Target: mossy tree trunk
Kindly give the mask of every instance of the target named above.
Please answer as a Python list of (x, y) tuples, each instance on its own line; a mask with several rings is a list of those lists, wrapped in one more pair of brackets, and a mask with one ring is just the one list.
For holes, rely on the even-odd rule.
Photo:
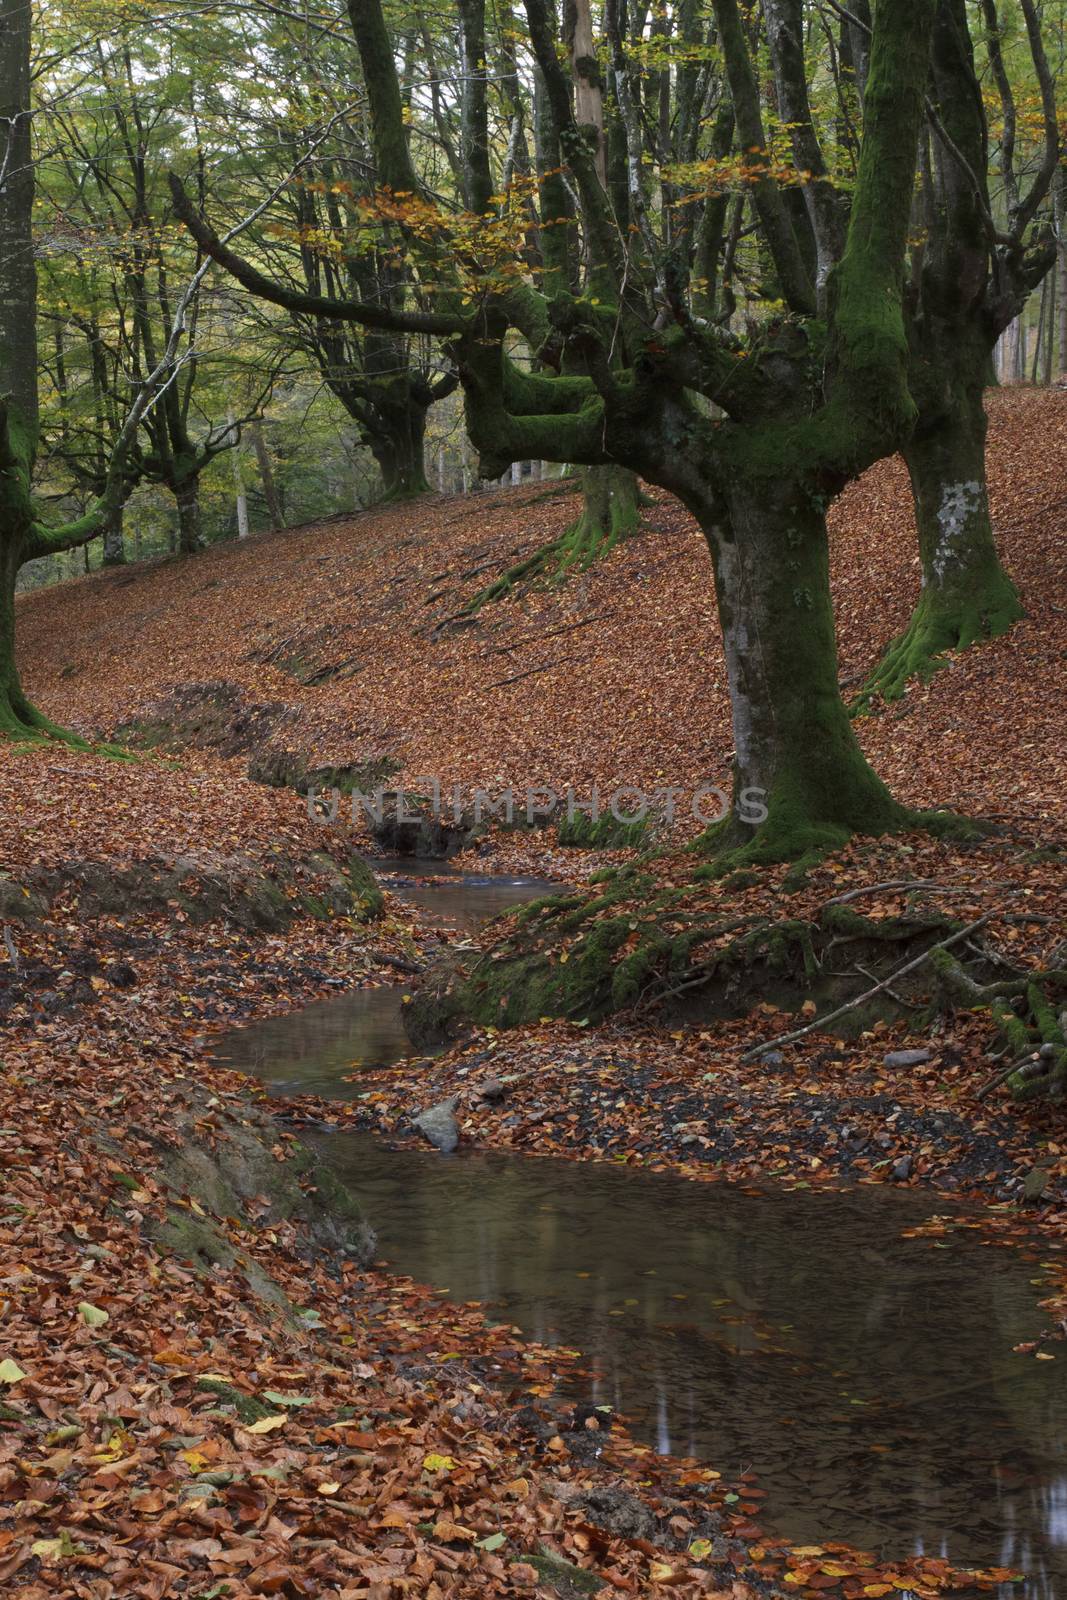
[[(16, 664), (15, 643), (15, 581), (21, 561), (19, 541), (0, 532), (0, 733), (17, 736), (31, 733), (34, 728), (32, 713), (23, 695)], [(8, 509), (0, 498), (0, 517), (4, 517)]]
[[(863, 143), (846, 231), (828, 229), (827, 195), (793, 206), (764, 127), (763, 68), (739, 0), (711, 0), (740, 145), (751, 170), (751, 209), (768, 264), (764, 289), (786, 309), (745, 334), (693, 315), (681, 265), (660, 272), (662, 238), (645, 189), (650, 153), (638, 71), (616, 20), (608, 17), (613, 108), (626, 158), (625, 194), (602, 181), (594, 148), (575, 118), (573, 85), (558, 48), (558, 12), (551, 0), (524, 0), (529, 36), (561, 153), (542, 173), (543, 216), (553, 222), (562, 212), (543, 179), (562, 165), (580, 218), (585, 267), (578, 285), (544, 253), (543, 295), (518, 271), (474, 308), (444, 259), (434, 263), (449, 287), (430, 313), (406, 313), (361, 299), (328, 303), (279, 285), (217, 238), (174, 181), (174, 207), (200, 246), (256, 295), (308, 315), (443, 335), (463, 387), (468, 431), (484, 478), (495, 480), (516, 461), (553, 460), (594, 469), (622, 462), (689, 505), (709, 535), (728, 638), (740, 788), (764, 789), (768, 812), (746, 842), (751, 853), (786, 857), (839, 842), (852, 831), (879, 833), (908, 821), (862, 758), (838, 691), (823, 507), (874, 461), (900, 447), (916, 421), (903, 312), (903, 275), (936, 0), (877, 0), (864, 101)], [(380, 0), (353, 0), (350, 11), (363, 66), (380, 179), (395, 189), (414, 189), (391, 40)], [(485, 210), (492, 195), (481, 5), (457, 5), (470, 70), (463, 77), (465, 149), (471, 171), (467, 210)], [(794, 23), (768, 31), (768, 49), (787, 74), (792, 124), (801, 128), (793, 163), (801, 189), (814, 180), (806, 148), (817, 135), (803, 71), (782, 53), (804, 47)], [(520, 333), (533, 357), (528, 367), (510, 357), (512, 331)], [(471, 610), (522, 574), (515, 569), (465, 608)], [(819, 283), (812, 265), (825, 257), (827, 272)]]
[(639, 527), (643, 498), (636, 473), (627, 468), (612, 464), (580, 468), (578, 474), (582, 490), (582, 509), (577, 519), (562, 534), (511, 567), (470, 600), (463, 610), (471, 615), (486, 604), (506, 597), (518, 588), (542, 579), (559, 582), (576, 572), (585, 571)]
[(587, 467), (580, 472), (584, 505), (578, 520), (560, 541), (564, 547), (559, 564), (561, 570), (576, 566), (585, 569), (639, 527), (642, 498), (636, 474), (625, 466)]
[(366, 431), (365, 438), (382, 476), (382, 502), (389, 503), (410, 499), (429, 492), (430, 487), (425, 465), (425, 442), (428, 408), (409, 394), (408, 403), (388, 406), (380, 404), (376, 409), (373, 428)]
[(36, 272), (32, 228), (34, 177), (30, 114), (30, 12), (16, 0), (0, 0), (0, 166), (5, 171), (0, 187), (0, 733), (19, 735), (34, 731), (37, 719), (22, 692), (15, 660), (15, 582), (20, 567), (27, 558), (32, 534), (32, 511), (29, 490), (38, 432), (36, 320)]
[(907, 629), (893, 643), (866, 687), (865, 694), (878, 693), (888, 700), (901, 696), (911, 678), (929, 679), (948, 652), (966, 649), (977, 641), (1003, 634), (1025, 613), (1017, 589), (1000, 562), (991, 519), (986, 472), (986, 420), (980, 379), (967, 387), (956, 410), (941, 417), (933, 427), (919, 427), (903, 450), (912, 485), (921, 561), (921, 595)]
[(804, 485), (784, 479), (749, 482), (737, 478), (727, 487), (722, 504), (699, 515), (712, 555), (729, 685), (734, 743), (734, 804), (731, 818), (716, 835), (716, 842), (748, 846), (751, 859), (772, 860), (792, 858), (842, 845), (851, 833), (877, 835), (903, 826), (908, 816), (870, 767), (859, 746), (839, 688), (836, 642), (829, 578), (829, 552), (824, 507)]
[[(890, 647), (865, 687), (861, 707), (876, 693), (889, 700), (902, 695), (910, 677), (929, 678), (949, 652), (1007, 631), (1024, 613), (1021, 599), (999, 560), (990, 519), (985, 457), (986, 423), (982, 399), (999, 336), (1017, 323), (1029, 295), (1055, 263), (1055, 243), (1039, 235), (1027, 243), (1028, 231), (1055, 171), (1058, 144), (1052, 84), (1037, 37), (1031, 39), (1035, 71), (1047, 90), (1048, 159), (1024, 196), (1014, 169), (1011, 140), (1003, 139), (999, 155), (1008, 219), (1006, 233), (994, 224), (988, 185), (989, 130), (970, 33), (966, 0), (938, 0), (931, 57), (933, 96), (952, 149), (940, 138), (933, 138), (920, 196), (909, 295), (910, 383), (918, 408), (917, 426), (904, 451), (912, 482), (922, 568), (922, 594), (907, 629)], [(1001, 45), (995, 6), (984, 9), (991, 74), (1000, 94), (1006, 122), (1015, 120), (1014, 96)]]
[(122, 506), (118, 506), (108, 520), (103, 532), (103, 566), (108, 567), (126, 564), (126, 557), (124, 537), (124, 514)]

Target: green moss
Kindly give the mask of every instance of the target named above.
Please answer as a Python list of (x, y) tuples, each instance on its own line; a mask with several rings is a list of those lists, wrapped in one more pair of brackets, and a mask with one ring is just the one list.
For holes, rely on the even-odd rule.
[(255, 1422), (274, 1413), (274, 1407), (236, 1388), (224, 1380), (210, 1377), (199, 1377), (196, 1382), (196, 1389), (214, 1394), (220, 1398), (224, 1404), (232, 1406), (241, 1420), (245, 1422)]
[(603, 848), (640, 848), (647, 835), (649, 825), (647, 818), (631, 821), (620, 821), (610, 814), (600, 816), (595, 820), (587, 814), (582, 813), (560, 823), (557, 832), (559, 844), (568, 847)]
[(931, 589), (925, 588), (905, 630), (890, 645), (853, 704), (854, 715), (869, 713), (878, 698), (889, 703), (902, 697), (913, 679), (925, 684), (947, 664), (954, 653), (965, 651), (979, 642), (1001, 636), (1026, 614), (1014, 583), (998, 565), (979, 590), (949, 597)]
[(921, 931), (946, 933), (958, 930), (961, 924), (946, 914), (924, 911), (920, 921), (909, 915), (881, 918), (872, 918), (857, 912), (849, 905), (831, 905), (823, 908), (819, 918), (820, 925), (826, 932), (852, 939), (871, 939), (881, 941), (907, 941)]
[[(742, 870), (728, 874), (723, 880), (723, 888), (732, 893), (740, 892), (759, 885), (763, 878), (759, 872), (751, 870)], [(706, 863), (696, 870), (694, 876), (698, 881), (711, 879), (719, 875), (711, 864)]]
[[(607, 466), (582, 469), (583, 509), (578, 519), (565, 532), (513, 566), (476, 595), (462, 608), (465, 614), (474, 614), (488, 604), (507, 597), (518, 588), (540, 579), (561, 583), (574, 573), (585, 571), (605, 557), (623, 540), (639, 529), (642, 498), (634, 475), (625, 468)], [(561, 381), (553, 379), (553, 387)]]
[(540, 1585), (549, 1587), (562, 1600), (583, 1600), (587, 1596), (597, 1594), (605, 1585), (604, 1579), (594, 1571), (580, 1568), (542, 1547), (539, 1551), (522, 1557), (523, 1562), (535, 1568), (538, 1574)]
[(1020, 1018), (1006, 999), (995, 997), (991, 1004), (991, 1010), (1001, 1034), (1011, 1054), (1021, 1057), (1027, 1054), (1033, 1047), (1033, 1037), (1026, 1023)]
[(384, 895), (371, 868), (361, 856), (351, 856), (341, 873), (354, 899), (353, 909), (348, 913), (356, 920), (362, 922), (377, 920), (383, 915), (385, 906)]

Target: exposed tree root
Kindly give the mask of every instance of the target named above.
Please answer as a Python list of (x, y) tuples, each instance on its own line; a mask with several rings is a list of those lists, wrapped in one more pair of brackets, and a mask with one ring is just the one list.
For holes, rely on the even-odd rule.
[(46, 742), (59, 743), (73, 750), (91, 752), (119, 760), (135, 760), (133, 753), (121, 746), (109, 743), (92, 743), (72, 731), (52, 722), (36, 709), (21, 691), (17, 689), (7, 693), (0, 693), (0, 740), (6, 739), (16, 744), (30, 745)]
[(624, 468), (590, 468), (583, 475), (584, 499), (582, 514), (563, 534), (511, 567), (466, 603), (459, 615), (472, 615), (485, 606), (539, 580), (561, 583), (576, 572), (584, 571), (611, 552), (620, 542), (639, 528), (641, 508), (646, 503), (632, 474)]
[[(503, 937), (467, 968), (455, 967), (415, 1000), (447, 1027), (465, 1018), (505, 1028), (554, 1016), (584, 1023), (622, 1012), (701, 1021), (746, 1015), (763, 1001), (808, 1016), (800, 1028), (755, 1043), (745, 1059), (754, 1059), (823, 1032), (849, 1037), (879, 1019), (918, 1018), (925, 1026), (945, 1013), (985, 1011), (995, 1028), (997, 1043), (1010, 1060), (983, 1093), (1006, 1081), (1016, 1095), (1067, 1098), (1067, 971), (1059, 966), (1028, 972), (980, 935), (990, 923), (1011, 917), (991, 883), (989, 908), (965, 924), (935, 902), (956, 892), (953, 886), (907, 879), (848, 891), (800, 917), (775, 916), (762, 909), (731, 915), (727, 905), (701, 914), (692, 903), (693, 885), (663, 885), (639, 863), (608, 875), (593, 892), (537, 902), (522, 909)], [(909, 892), (906, 909), (897, 916), (863, 916), (847, 900), (888, 888)]]
[(943, 1009), (987, 1010), (995, 1023), (1003, 1054), (1009, 1058), (1009, 1064), (978, 1092), (979, 1100), (1003, 1083), (1008, 1083), (1018, 1099), (1045, 1097), (1058, 1102), (1067, 1096), (1067, 969), (1054, 968), (1038, 972), (1018, 973), (1003, 980), (979, 985), (949, 951), (937, 952), (934, 963)]
[(970, 601), (949, 607), (926, 591), (920, 599), (906, 630), (891, 644), (853, 703), (853, 715), (868, 712), (876, 696), (888, 702), (901, 698), (914, 678), (927, 683), (939, 669), (947, 665), (950, 654), (963, 651), (980, 641), (1002, 635), (1026, 614), (1013, 581), (998, 568), (981, 595)]
[(35, 742), (45, 739), (57, 740), (75, 749), (88, 750), (93, 748), (90, 743), (79, 736), (53, 723), (37, 710), (18, 687), (0, 694), (0, 735), (9, 737), (16, 742)]

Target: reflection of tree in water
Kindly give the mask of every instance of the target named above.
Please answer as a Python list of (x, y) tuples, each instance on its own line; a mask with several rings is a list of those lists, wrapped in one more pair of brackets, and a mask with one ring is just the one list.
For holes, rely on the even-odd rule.
[(921, 1548), (963, 1564), (1023, 1564), (1038, 1579), (1026, 1595), (1042, 1600), (1053, 1592), (1040, 1573), (1067, 1575), (1067, 1482), (1062, 1473), (1067, 1400), (1058, 1367), (1010, 1353), (1039, 1326), (1027, 1262), (962, 1237), (943, 1250), (899, 1235), (929, 1209), (916, 1197), (891, 1192), (742, 1194), (737, 1189), (546, 1160), (381, 1154), (367, 1141), (332, 1139), (324, 1147), (364, 1198), (387, 1256), (397, 1268), (465, 1299), (482, 1299), (537, 1339), (579, 1348), (593, 1376), (573, 1381), (575, 1394), (617, 1407), (656, 1448), (702, 1457), (730, 1475), (752, 1466), (766, 1490), (769, 1526), (798, 1543), (835, 1535), (891, 1556)]

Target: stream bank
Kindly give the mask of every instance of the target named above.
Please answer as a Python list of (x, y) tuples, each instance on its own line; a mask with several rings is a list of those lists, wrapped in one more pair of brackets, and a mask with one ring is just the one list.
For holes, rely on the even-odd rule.
[[(712, 1119), (678, 1121), (651, 1073), (633, 1093), (617, 1031), (605, 1052), (604, 1029), (596, 1037), (602, 1098), (632, 1114), (643, 1104), (660, 1127), (643, 1162), (629, 1130), (630, 1171), (551, 1160), (562, 1131), (571, 1156), (611, 1158), (612, 1144), (595, 1145), (579, 1103), (590, 1078), (587, 1031), (552, 1023), (533, 1040), (491, 1034), (436, 1061), (417, 1055), (400, 1022), (405, 994), (392, 997), (391, 1031), (382, 1032), (381, 993), (351, 997), (239, 1032), (220, 1042), (222, 1058), (262, 1078), (305, 1123), (305, 1136), (378, 1220), (386, 1263), (518, 1322), (528, 1336), (583, 1352), (579, 1369), (562, 1377), (562, 1389), (594, 1420), (621, 1410), (644, 1443), (743, 1475), (753, 1464), (757, 1483), (741, 1491), (751, 1539), (823, 1555), (829, 1527), (851, 1542), (829, 1547), (840, 1565), (858, 1543), (897, 1564), (929, 1550), (958, 1565), (1027, 1569), (1027, 1596), (1058, 1594), (1067, 1576), (1057, 1517), (1067, 1400), (1056, 1370), (1025, 1359), (1024, 1352), (1047, 1354), (1032, 1285), (1039, 1235), (990, 1263), (978, 1213), (941, 1201), (899, 1179), (900, 1194), (880, 1187), (811, 1194), (808, 1179), (770, 1190), (723, 1184), (713, 1191), (667, 1175), (671, 1133), (680, 1133), (687, 1175), (733, 1177), (759, 1144), (740, 1142), (744, 1117), (723, 1147), (691, 1131)], [(388, 1150), (348, 1126), (378, 1127), (411, 1146), (414, 1112), (450, 1086), (468, 1148), (447, 1161), (422, 1149)], [(900, 1105), (872, 1096), (892, 1130), (866, 1159), (863, 1137), (836, 1171), (870, 1183), (887, 1172), (886, 1144), (917, 1129)], [(964, 1413), (950, 1396), (967, 1334), (980, 1345), (961, 1358), (976, 1374)], [(977, 1136), (961, 1162), (987, 1174), (996, 1164)], [(563, 1125), (542, 1104), (562, 1065)], [(947, 1149), (966, 1125), (936, 1123)], [(828, 1101), (816, 1117), (844, 1141)], [(681, 1035), (663, 1033), (656, 1042), (677, 1057)], [(547, 1158), (532, 1163), (500, 1148), (512, 1144)], [(650, 1035), (630, 1032), (639, 1060)], [(959, 1187), (960, 1175), (946, 1168), (942, 1187)], [(522, 1055), (523, 1072), (500, 1070)], [(1059, 1282), (1048, 1262), (1047, 1288)]]
[[(305, 1223), (262, 1213), (254, 1198), (219, 1223), (230, 1250), (182, 1256), (152, 1241), (175, 1201), (160, 1177), (157, 1137), (189, 1114), (189, 1085), (206, 1087), (198, 1122), (210, 1147), (218, 1115), (246, 1115), (248, 1083), (212, 1066), (202, 1047), (207, 1031), (392, 974), (381, 953), (414, 964), (430, 950), (426, 932), (387, 894), (384, 918), (370, 926), (303, 919), (275, 932), (173, 919), (158, 910), (104, 912), (79, 924), (76, 899), (59, 896), (39, 922), (15, 929), (21, 960), (54, 970), (64, 1005), (49, 1011), (23, 990), (6, 1015), (0, 1092), (6, 1200), (0, 1249), (7, 1306), (0, 1357), (11, 1361), (0, 1425), (9, 1542), (0, 1552), (0, 1577), (16, 1577), (27, 1600), (71, 1592), (103, 1574), (121, 1588), (183, 1582), (196, 1594), (222, 1582), (297, 1596), (308, 1583), (331, 1595), (401, 1580), (418, 1593), (549, 1593), (536, 1566), (543, 1544), (625, 1593), (645, 1595), (664, 1582), (674, 1593), (820, 1593), (827, 1565), (844, 1568), (837, 1590), (854, 1600), (874, 1581), (934, 1594), (949, 1580), (943, 1560), (857, 1565), (847, 1551), (802, 1556), (792, 1544), (757, 1543), (758, 1483), (652, 1454), (621, 1430), (550, 1398), (566, 1356), (525, 1343), (512, 1329), (390, 1273), (364, 1272), (354, 1258), (312, 1248)], [(126, 854), (169, 854), (224, 824), (253, 858), (268, 864), (280, 838), (297, 851), (316, 837), (266, 791), (242, 794), (237, 818), (227, 775), (139, 769), (122, 771), (126, 803), (143, 834), (122, 833)], [(485, 1034), (464, 1050), (409, 1069), (421, 1095), (487, 1050), (494, 1070), (544, 1069), (543, 1093), (578, 1081), (614, 1042), (612, 1034), (557, 1025), (504, 1036)], [(103, 859), (114, 828), (88, 783), (63, 785), (70, 754), (39, 753), (17, 791), (28, 822), (55, 803), (69, 815), (76, 859)], [(717, 1069), (695, 1031), (680, 1039), (634, 1036), (635, 1061), (650, 1069), (649, 1098), (669, 1063), (680, 1079)], [(639, 1126), (636, 1098), (604, 1086), (601, 1127)], [(280, 1286), (295, 1318), (249, 1293), (248, 1262)], [(548, 1117), (520, 1121), (530, 1148), (552, 1148)], [(501, 1120), (538, 1092), (536, 1084), (511, 1086)], [(278, 1125), (270, 1159), (289, 1164), (293, 1139)], [(108, 764), (89, 756), (78, 767), (102, 785), (112, 776)], [(30, 848), (50, 865), (59, 846), (49, 829)], [(135, 970), (125, 985), (105, 975), (115, 952)], [(268, 1407), (268, 1431), (251, 1432), (249, 1402)], [(80, 984), (69, 956), (101, 961)], [(184, 1193), (191, 1218), (210, 1206)], [(651, 1138), (645, 1161), (662, 1161)]]

